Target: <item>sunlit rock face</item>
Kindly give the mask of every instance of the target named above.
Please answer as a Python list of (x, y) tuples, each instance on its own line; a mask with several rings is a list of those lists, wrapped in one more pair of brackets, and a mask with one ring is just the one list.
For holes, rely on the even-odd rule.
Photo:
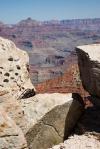
[(69, 138), (69, 139), (65, 141), (65, 142), (58, 145), (54, 146), (51, 148), (48, 149), (84, 149), (82, 148), (87, 149), (95, 149), (93, 148), (98, 149), (100, 148), (100, 142), (97, 138), (96, 136), (90, 135), (85, 135), (77, 136), (79, 135), (75, 135), (70, 137)]
[(91, 95), (98, 96), (100, 97), (100, 44), (92, 44), (90, 45), (86, 45), (77, 47), (76, 50), (78, 55), (78, 59), (80, 72), (81, 79), (84, 87)]
[[(14, 43), (6, 39), (4, 39), (0, 37), (0, 93), (11, 93), (9, 94), (13, 95), (18, 98), (25, 98), (29, 97), (29, 93), (31, 97), (32, 96), (35, 94), (35, 90), (32, 84), (31, 83), (29, 76), (28, 68), (29, 58), (26, 52), (21, 50), (16, 47)], [(25, 92), (24, 93), (24, 94), (21, 93)]]

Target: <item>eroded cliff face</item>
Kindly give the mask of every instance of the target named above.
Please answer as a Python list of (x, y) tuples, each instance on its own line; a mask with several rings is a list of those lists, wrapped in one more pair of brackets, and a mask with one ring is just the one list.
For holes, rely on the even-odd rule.
[(69, 64), (69, 69), (67, 69), (67, 70), (62, 76), (58, 77), (57, 77), (54, 79), (48, 80), (42, 83), (35, 85), (35, 87), (37, 91), (37, 93), (57, 93), (55, 92), (64, 93), (79, 93), (83, 96), (85, 96), (89, 94), (84, 89), (82, 85), (82, 83), (80, 79), (80, 75), (79, 71), (78, 64), (71, 64), (70, 66)]

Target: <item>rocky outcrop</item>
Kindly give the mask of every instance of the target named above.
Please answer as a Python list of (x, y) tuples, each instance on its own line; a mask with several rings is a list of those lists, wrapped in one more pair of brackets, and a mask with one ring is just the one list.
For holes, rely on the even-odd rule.
[[(28, 95), (33, 96), (35, 94), (35, 90), (32, 84), (31, 83), (29, 76), (28, 68), (28, 64), (29, 60), (27, 53), (19, 49), (10, 41), (6, 39), (4, 39), (0, 37), (0, 92), (7, 92), (16, 97), (17, 98), (23, 97), (24, 98), (28, 96), (26, 95), (24, 96), (25, 93), (27, 92), (28, 92)], [(23, 95), (20, 94), (24, 93)]]
[[(91, 133), (97, 136), (97, 141), (98, 139), (100, 143), (100, 140), (100, 105), (100, 44), (95, 44), (91, 45), (86, 45), (77, 47), (76, 49), (78, 57), (79, 68), (80, 72), (80, 76), (84, 87), (90, 94), (89, 96), (84, 98), (85, 104), (85, 109), (84, 113), (80, 118), (80, 119), (77, 123), (76, 127), (74, 129), (74, 133), (79, 134), (77, 135), (87, 134), (85, 133), (91, 134)], [(98, 148), (98, 146), (94, 147), (90, 147), (93, 148)]]
[[(78, 93), (62, 94), (58, 93), (48, 94), (39, 94), (35, 95), (35, 90), (32, 84), (31, 84), (28, 71), (29, 71), (28, 64), (27, 66), (28, 61), (28, 57), (26, 53), (16, 48), (14, 44), (8, 40), (0, 38), (0, 52), (1, 56), (0, 63), (1, 61), (0, 70), (0, 77), (1, 81), (0, 86), (0, 147), (1, 149), (5, 148), (10, 149), (21, 149), (25, 148), (36, 149), (46, 149), (55, 145), (61, 142), (66, 139), (69, 139), (64, 142), (63, 146), (59, 145), (58, 146), (60, 149), (64, 147), (69, 148), (76, 144), (75, 148), (81, 148), (80, 142), (82, 145), (82, 147), (87, 148), (87, 141), (93, 142), (97, 143), (89, 145), (89, 147), (98, 149), (100, 146), (99, 140), (100, 138), (98, 126), (100, 125), (99, 121), (100, 103), (98, 99), (99, 98), (94, 95), (99, 96), (98, 91), (100, 90), (98, 89), (95, 95), (93, 91), (93, 96), (91, 96), (91, 107), (88, 107), (88, 104), (84, 106), (84, 103), (88, 103), (89, 100), (83, 99)], [(55, 84), (62, 83), (61, 86), (66, 85), (66, 77), (70, 76), (71, 83), (75, 82), (74, 86), (75, 84), (80, 85), (78, 72), (73, 70), (72, 72), (73, 76), (67, 74), (61, 78), (56, 80)], [(80, 134), (85, 133), (85, 134), (89, 131), (92, 132), (93, 130), (97, 133), (91, 135), (81, 135), (79, 143), (80, 144), (76, 143), (80, 136), (75, 135), (71, 138), (68, 137), (74, 133)], [(91, 59), (95, 58), (92, 63), (94, 67), (94, 60), (99, 61), (98, 57), (90, 54)], [(84, 80), (82, 81), (87, 90), (92, 94), (91, 91)], [(79, 56), (80, 72), (82, 73), (84, 72), (82, 67), (80, 63), (80, 58)], [(94, 123), (93, 120), (97, 118), (98, 123)], [(87, 70), (92, 69), (89, 66)], [(94, 74), (92, 76), (97, 79)], [(92, 88), (94, 88), (94, 80)], [(92, 115), (93, 119), (89, 116)], [(81, 142), (85, 140), (83, 144)], [(83, 53), (82, 57), (84, 55), (84, 51)], [(77, 52), (80, 54), (80, 51)], [(34, 97), (30, 97), (34, 95)], [(96, 129), (94, 129), (95, 125)], [(80, 131), (84, 130), (84, 132)]]
[[(33, 97), (25, 99), (19, 100), (13, 99), (15, 98), (8, 96), (10, 95), (4, 95), (0, 97), (0, 108), (3, 108), (4, 110), (10, 118), (11, 119), (12, 118), (17, 125), (18, 129), (20, 127), (22, 130), (26, 138), (28, 145), (29, 149), (36, 149), (38, 148), (43, 149), (41, 148), (46, 149), (51, 146), (59, 143), (63, 141), (63, 140), (66, 135), (69, 136), (70, 132), (73, 128), (80, 116), (83, 112), (84, 108), (84, 106), (73, 97), (72, 98), (72, 94), (62, 94), (57, 93), (53, 94), (40, 94), (36, 95)], [(74, 110), (73, 112), (69, 112), (69, 108), (73, 109), (74, 106)], [(68, 122), (66, 120), (68, 115), (69, 119), (70, 118)], [(68, 130), (67, 131), (66, 126), (68, 126)], [(10, 148), (9, 145), (8, 148)]]
[[(16, 133), (16, 136), (20, 137), (20, 141), (16, 143), (17, 138), (11, 138), (9, 135), (9, 131), (7, 131), (8, 135), (7, 140), (9, 141), (8, 144), (8, 148), (17, 148), (21, 149), (24, 143), (25, 145), (26, 146), (22, 148), (27, 148), (27, 145), (24, 136), (25, 136), (27, 141), (29, 149), (35, 149), (39, 148), (41, 149), (45, 149), (63, 141), (65, 135), (66, 119), (70, 107), (73, 102), (74, 107), (79, 107), (81, 109), (78, 113), (77, 108), (76, 108), (74, 112), (70, 114), (73, 118), (75, 113), (77, 113), (77, 118), (74, 122), (73, 125), (75, 125), (78, 119), (82, 113), (84, 107), (79, 104), (81, 103), (79, 103), (73, 99), (72, 94), (61, 94), (57, 93), (53, 94), (39, 94), (32, 97), (35, 93), (35, 90), (33, 86), (30, 81), (27, 65), (28, 61), (28, 57), (26, 53), (16, 48), (16, 47), (13, 43), (8, 40), (0, 38), (0, 43), (1, 49), (0, 53), (1, 55), (0, 76), (1, 80), (0, 93), (0, 108), (3, 108), (6, 113), (6, 115), (11, 119), (9, 120), (14, 121), (14, 132), (11, 124), (11, 131), (13, 132), (12, 135), (18, 128), (18, 133)], [(70, 118), (70, 122), (66, 125), (71, 125), (72, 120)], [(5, 148), (6, 144), (6, 141), (4, 140), (5, 141), (3, 144)], [(68, 136), (70, 132), (69, 130), (66, 134)], [(20, 134), (23, 134), (21, 139)], [(0, 117), (1, 122), (2, 121), (2, 117)], [(1, 139), (2, 139), (2, 135), (0, 138)], [(23, 138), (24, 141), (22, 141), (22, 138)], [(14, 140), (9, 140), (9, 139), (13, 139)], [(1, 135), (2, 133), (3, 132), (0, 132)], [(2, 112), (1, 109), (0, 112)], [(70, 130), (72, 129), (71, 127)]]
[[(71, 108), (67, 117), (66, 126), (65, 132), (69, 132), (68, 131), (72, 132), (72, 128), (74, 128), (73, 130), (73, 134), (79, 134), (69, 137), (65, 135), (65, 138), (63, 139), (67, 139), (65, 142), (57, 146), (51, 148), (54, 149), (65, 149), (69, 148), (71, 149), (75, 148), (79, 149), (82, 148), (89, 149), (87, 148), (94, 149), (99, 149), (100, 147), (100, 105), (100, 63), (100, 44), (94, 44), (92, 45), (86, 45), (77, 47), (76, 49), (78, 57), (78, 61), (80, 73), (80, 75), (84, 88), (91, 94), (87, 97), (84, 97), (83, 99), (85, 104), (85, 108), (84, 113), (79, 117), (81, 118), (77, 121), (76, 125), (73, 125), (73, 123), (77, 119), (69, 114), (74, 112), (74, 108)], [(72, 125), (68, 125), (69, 122)], [(76, 98), (79, 99), (79, 97)], [(73, 104), (72, 102), (72, 104), (71, 107)], [(70, 119), (71, 116), (71, 121)]]
[(22, 131), (26, 127), (27, 123), (27, 120), (24, 115), (23, 110), (18, 100), (21, 99), (27, 98), (34, 95), (35, 93), (35, 89), (31, 83), (29, 76), (28, 67), (28, 56), (26, 52), (24, 52), (16, 47), (12, 42), (6, 39), (4, 39), (0, 37), (0, 147), (1, 149), (5, 148), (10, 149), (20, 149), (27, 148), (27, 145), (26, 140)]
[(16, 149), (14, 148), (19, 149), (28, 149), (27, 146), (27, 144), (24, 136), (21, 130), (15, 123), (5, 112), (1, 107), (0, 109), (0, 149), (7, 149), (5, 148), (10, 149)]
[(96, 96), (100, 97), (100, 44), (94, 44), (92, 45), (86, 45), (77, 47), (76, 50), (78, 55), (78, 59), (80, 72), (81, 79), (84, 87), (90, 94)]

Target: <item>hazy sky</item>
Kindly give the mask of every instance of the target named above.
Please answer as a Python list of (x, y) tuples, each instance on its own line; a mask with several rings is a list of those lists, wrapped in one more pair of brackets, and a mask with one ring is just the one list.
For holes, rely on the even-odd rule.
[(15, 23), (23, 19), (25, 19), (28, 17), (30, 17), (37, 20), (44, 20), (59, 19), (59, 20), (63, 19), (67, 19), (86, 18), (95, 18), (100, 17), (100, 0), (0, 0), (0, 21), (2, 21), (6, 23)]

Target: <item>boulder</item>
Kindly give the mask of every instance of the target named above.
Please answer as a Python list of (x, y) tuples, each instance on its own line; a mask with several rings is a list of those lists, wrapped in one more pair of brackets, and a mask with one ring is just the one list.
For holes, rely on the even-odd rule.
[(5, 112), (1, 107), (0, 110), (0, 149), (21, 149), (25, 148), (23, 149), (28, 149), (27, 146), (27, 144), (24, 136), (21, 130), (15, 123)]
[(9, 40), (5, 39), (4, 39), (0, 37), (0, 94), (4, 93), (5, 91), (5, 95), (7, 93), (9, 93), (19, 99), (20, 98), (26, 98), (35, 94), (35, 90), (30, 80), (29, 75), (28, 68), (29, 58), (26, 52), (21, 50), (16, 47), (14, 43)]
[(83, 85), (86, 90), (92, 95), (100, 97), (100, 44), (91, 44), (93, 45), (88, 45), (78, 46), (76, 49), (78, 57), (78, 62), (80, 71), (80, 75), (82, 82)]
[[(80, 102), (74, 100), (72, 96), (72, 94), (63, 94), (55, 93), (53, 94), (39, 94), (35, 96), (28, 99), (24, 99), (20, 100), (21, 106), (23, 107), (24, 113), (27, 118), (28, 122), (28, 127), (26, 127), (24, 131), (28, 145), (29, 148), (32, 149), (46, 149), (51, 146), (59, 143), (63, 141), (66, 129), (65, 130), (66, 122), (66, 121), (68, 114), (69, 108), (73, 108), (74, 106), (75, 111), (71, 113), (70, 111), (69, 115), (71, 116), (68, 124), (67, 125), (73, 126), (68, 128), (70, 128), (70, 131), (66, 131), (67, 135), (70, 135), (70, 133), (77, 121), (80, 117), (83, 111), (84, 107)], [(71, 120), (71, 118), (73, 119), (74, 117), (74, 120)], [(73, 106), (70, 105), (74, 104), (73, 105)], [(77, 110), (81, 109), (80, 110), (80, 111)]]

